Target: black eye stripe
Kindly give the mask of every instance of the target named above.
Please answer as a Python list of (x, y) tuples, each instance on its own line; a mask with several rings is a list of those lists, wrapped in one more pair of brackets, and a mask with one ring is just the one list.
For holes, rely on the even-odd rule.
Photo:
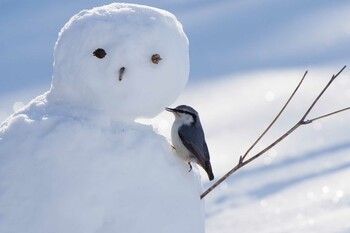
[(196, 121), (197, 117), (196, 115), (191, 112), (185, 110), (175, 109), (175, 111), (179, 113), (183, 113), (188, 114), (192, 116), (194, 121)]
[(184, 110), (175, 110), (180, 113), (184, 113), (192, 115), (193, 114), (189, 112)]

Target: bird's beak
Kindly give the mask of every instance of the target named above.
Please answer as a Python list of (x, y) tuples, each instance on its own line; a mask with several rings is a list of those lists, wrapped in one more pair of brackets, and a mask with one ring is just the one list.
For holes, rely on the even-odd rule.
[(175, 110), (171, 108), (166, 107), (165, 110), (166, 110), (170, 112), (175, 112)]

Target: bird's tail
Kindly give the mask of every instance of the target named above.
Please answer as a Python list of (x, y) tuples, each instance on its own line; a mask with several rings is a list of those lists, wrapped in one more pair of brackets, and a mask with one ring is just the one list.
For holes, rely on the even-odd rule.
[(211, 165), (210, 161), (207, 161), (206, 160), (204, 169), (208, 175), (208, 177), (210, 181), (214, 179), (214, 174), (213, 174)]

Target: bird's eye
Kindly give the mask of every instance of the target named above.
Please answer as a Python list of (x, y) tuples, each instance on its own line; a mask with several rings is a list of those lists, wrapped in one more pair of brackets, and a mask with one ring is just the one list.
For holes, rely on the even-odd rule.
[(162, 61), (162, 59), (159, 54), (153, 54), (151, 58), (151, 60), (154, 64), (158, 64), (161, 59)]
[(93, 56), (95, 56), (100, 59), (103, 59), (107, 54), (104, 49), (100, 48), (96, 49), (93, 53)]

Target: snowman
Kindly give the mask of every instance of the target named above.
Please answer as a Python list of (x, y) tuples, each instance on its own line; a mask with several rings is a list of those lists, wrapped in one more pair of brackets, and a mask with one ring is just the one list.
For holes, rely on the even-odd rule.
[(155, 133), (152, 127), (134, 122), (139, 117), (153, 117), (160, 113), (176, 99), (186, 84), (189, 70), (188, 41), (180, 23), (167, 11), (140, 5), (115, 3), (109, 5), (82, 11), (70, 19), (59, 34), (54, 53), (54, 71), (50, 90), (32, 101), (1, 124), (0, 133), (0, 232), (54, 233), (165, 232), (204, 232), (204, 216), (203, 203), (199, 197), (201, 190), (200, 178), (197, 172), (188, 172), (187, 164), (178, 158), (166, 138)]

